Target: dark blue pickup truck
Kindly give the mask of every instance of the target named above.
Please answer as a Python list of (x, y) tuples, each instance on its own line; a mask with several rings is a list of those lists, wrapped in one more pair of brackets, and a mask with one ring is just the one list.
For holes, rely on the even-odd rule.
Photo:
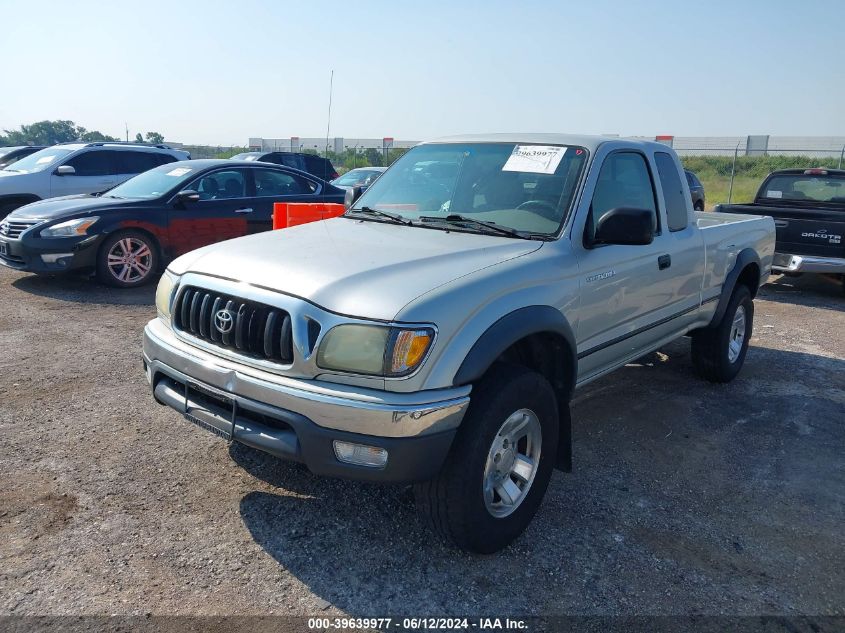
[(728, 213), (763, 215), (772, 217), (775, 221), (777, 237), (772, 271), (788, 274), (817, 273), (835, 276), (841, 280), (845, 291), (845, 200), (845, 170), (815, 168), (811, 169), (788, 169), (772, 172), (763, 182), (752, 204), (719, 205), (713, 210)]

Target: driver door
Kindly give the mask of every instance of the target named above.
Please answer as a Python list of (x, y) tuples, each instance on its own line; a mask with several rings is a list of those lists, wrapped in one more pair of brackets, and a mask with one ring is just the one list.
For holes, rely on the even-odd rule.
[(53, 197), (70, 195), (99, 193), (108, 190), (117, 184), (117, 169), (116, 152), (102, 149), (92, 149), (75, 155), (61, 164), (73, 167), (75, 174), (59, 175), (54, 171), (50, 178), (50, 190)]
[(225, 168), (203, 174), (184, 188), (199, 191), (200, 201), (187, 203), (181, 208), (172, 208), (170, 212), (169, 234), (172, 249), (175, 257), (206, 245), (242, 236), (248, 234), (248, 220), (253, 211), (254, 198), (250, 193), (252, 185), (248, 178), (247, 170), (242, 168), (230, 169)]

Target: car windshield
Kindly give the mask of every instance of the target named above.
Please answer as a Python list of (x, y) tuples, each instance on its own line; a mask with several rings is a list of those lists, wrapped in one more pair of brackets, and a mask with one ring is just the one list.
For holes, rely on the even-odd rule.
[(358, 169), (354, 169), (341, 176), (333, 181), (332, 184), (343, 186), (353, 186), (367, 182), (368, 184), (377, 178), (382, 172), (378, 170)]
[(128, 180), (107, 192), (106, 196), (131, 199), (152, 199), (157, 198), (172, 190), (181, 186), (196, 174), (197, 169), (183, 164), (172, 163), (167, 165), (160, 166), (140, 174)]
[(25, 173), (33, 173), (42, 171), (56, 164), (56, 162), (70, 154), (74, 150), (52, 147), (41, 150), (13, 163), (4, 170)]
[(468, 220), (460, 229), (483, 230), (480, 223), (493, 223), (497, 226), (531, 234), (550, 236), (556, 234), (566, 216), (587, 157), (586, 149), (572, 146), (504, 143), (435, 143), (417, 146), (405, 154), (366, 191), (350, 210), (365, 213), (369, 209), (397, 215), (406, 220), (430, 223), (437, 228), (450, 221), (454, 224), (457, 214)]
[(15, 150), (20, 149), (19, 147), (0, 147), (0, 157), (2, 157), (11, 152)]
[(793, 201), (845, 203), (845, 176), (821, 173), (815, 174), (806, 174), (774, 176), (770, 179), (763, 194), (766, 199), (779, 199)]

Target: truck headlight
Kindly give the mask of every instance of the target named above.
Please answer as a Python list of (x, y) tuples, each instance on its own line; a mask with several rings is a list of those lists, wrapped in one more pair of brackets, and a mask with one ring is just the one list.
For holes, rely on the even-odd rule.
[(424, 359), (434, 339), (434, 332), (432, 328), (401, 328), (370, 325), (347, 324), (334, 327), (328, 332), (320, 346), (317, 357), (317, 365), (322, 368), (353, 373), (394, 377), (406, 375), (414, 371)]
[(175, 275), (169, 271), (165, 271), (160, 280), (157, 287), (155, 300), (158, 316), (169, 325), (171, 317), (171, 307), (175, 288), (178, 284), (179, 280), (179, 276)]
[(40, 236), (45, 238), (66, 237), (74, 237), (87, 235), (87, 229), (100, 219), (98, 217), (87, 217), (74, 219), (59, 223), (43, 229), (40, 232)]

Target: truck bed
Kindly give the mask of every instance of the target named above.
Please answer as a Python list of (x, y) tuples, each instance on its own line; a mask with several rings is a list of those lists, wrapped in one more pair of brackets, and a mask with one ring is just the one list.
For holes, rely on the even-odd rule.
[(837, 258), (845, 258), (845, 243), (842, 238), (845, 233), (845, 211), (839, 209), (816, 206), (797, 207), (755, 203), (735, 205), (720, 205), (720, 214), (751, 214), (768, 216), (774, 218), (777, 235), (776, 253), (783, 256), (796, 255)]
[(695, 212), (695, 219), (704, 240), (704, 274), (702, 286), (702, 301), (706, 302), (720, 294), (722, 282), (734, 265), (741, 246), (753, 248), (760, 258), (761, 284), (765, 282), (773, 262), (774, 252), (774, 245), (771, 240), (772, 222), (771, 218), (756, 214), (721, 213), (715, 212)]

